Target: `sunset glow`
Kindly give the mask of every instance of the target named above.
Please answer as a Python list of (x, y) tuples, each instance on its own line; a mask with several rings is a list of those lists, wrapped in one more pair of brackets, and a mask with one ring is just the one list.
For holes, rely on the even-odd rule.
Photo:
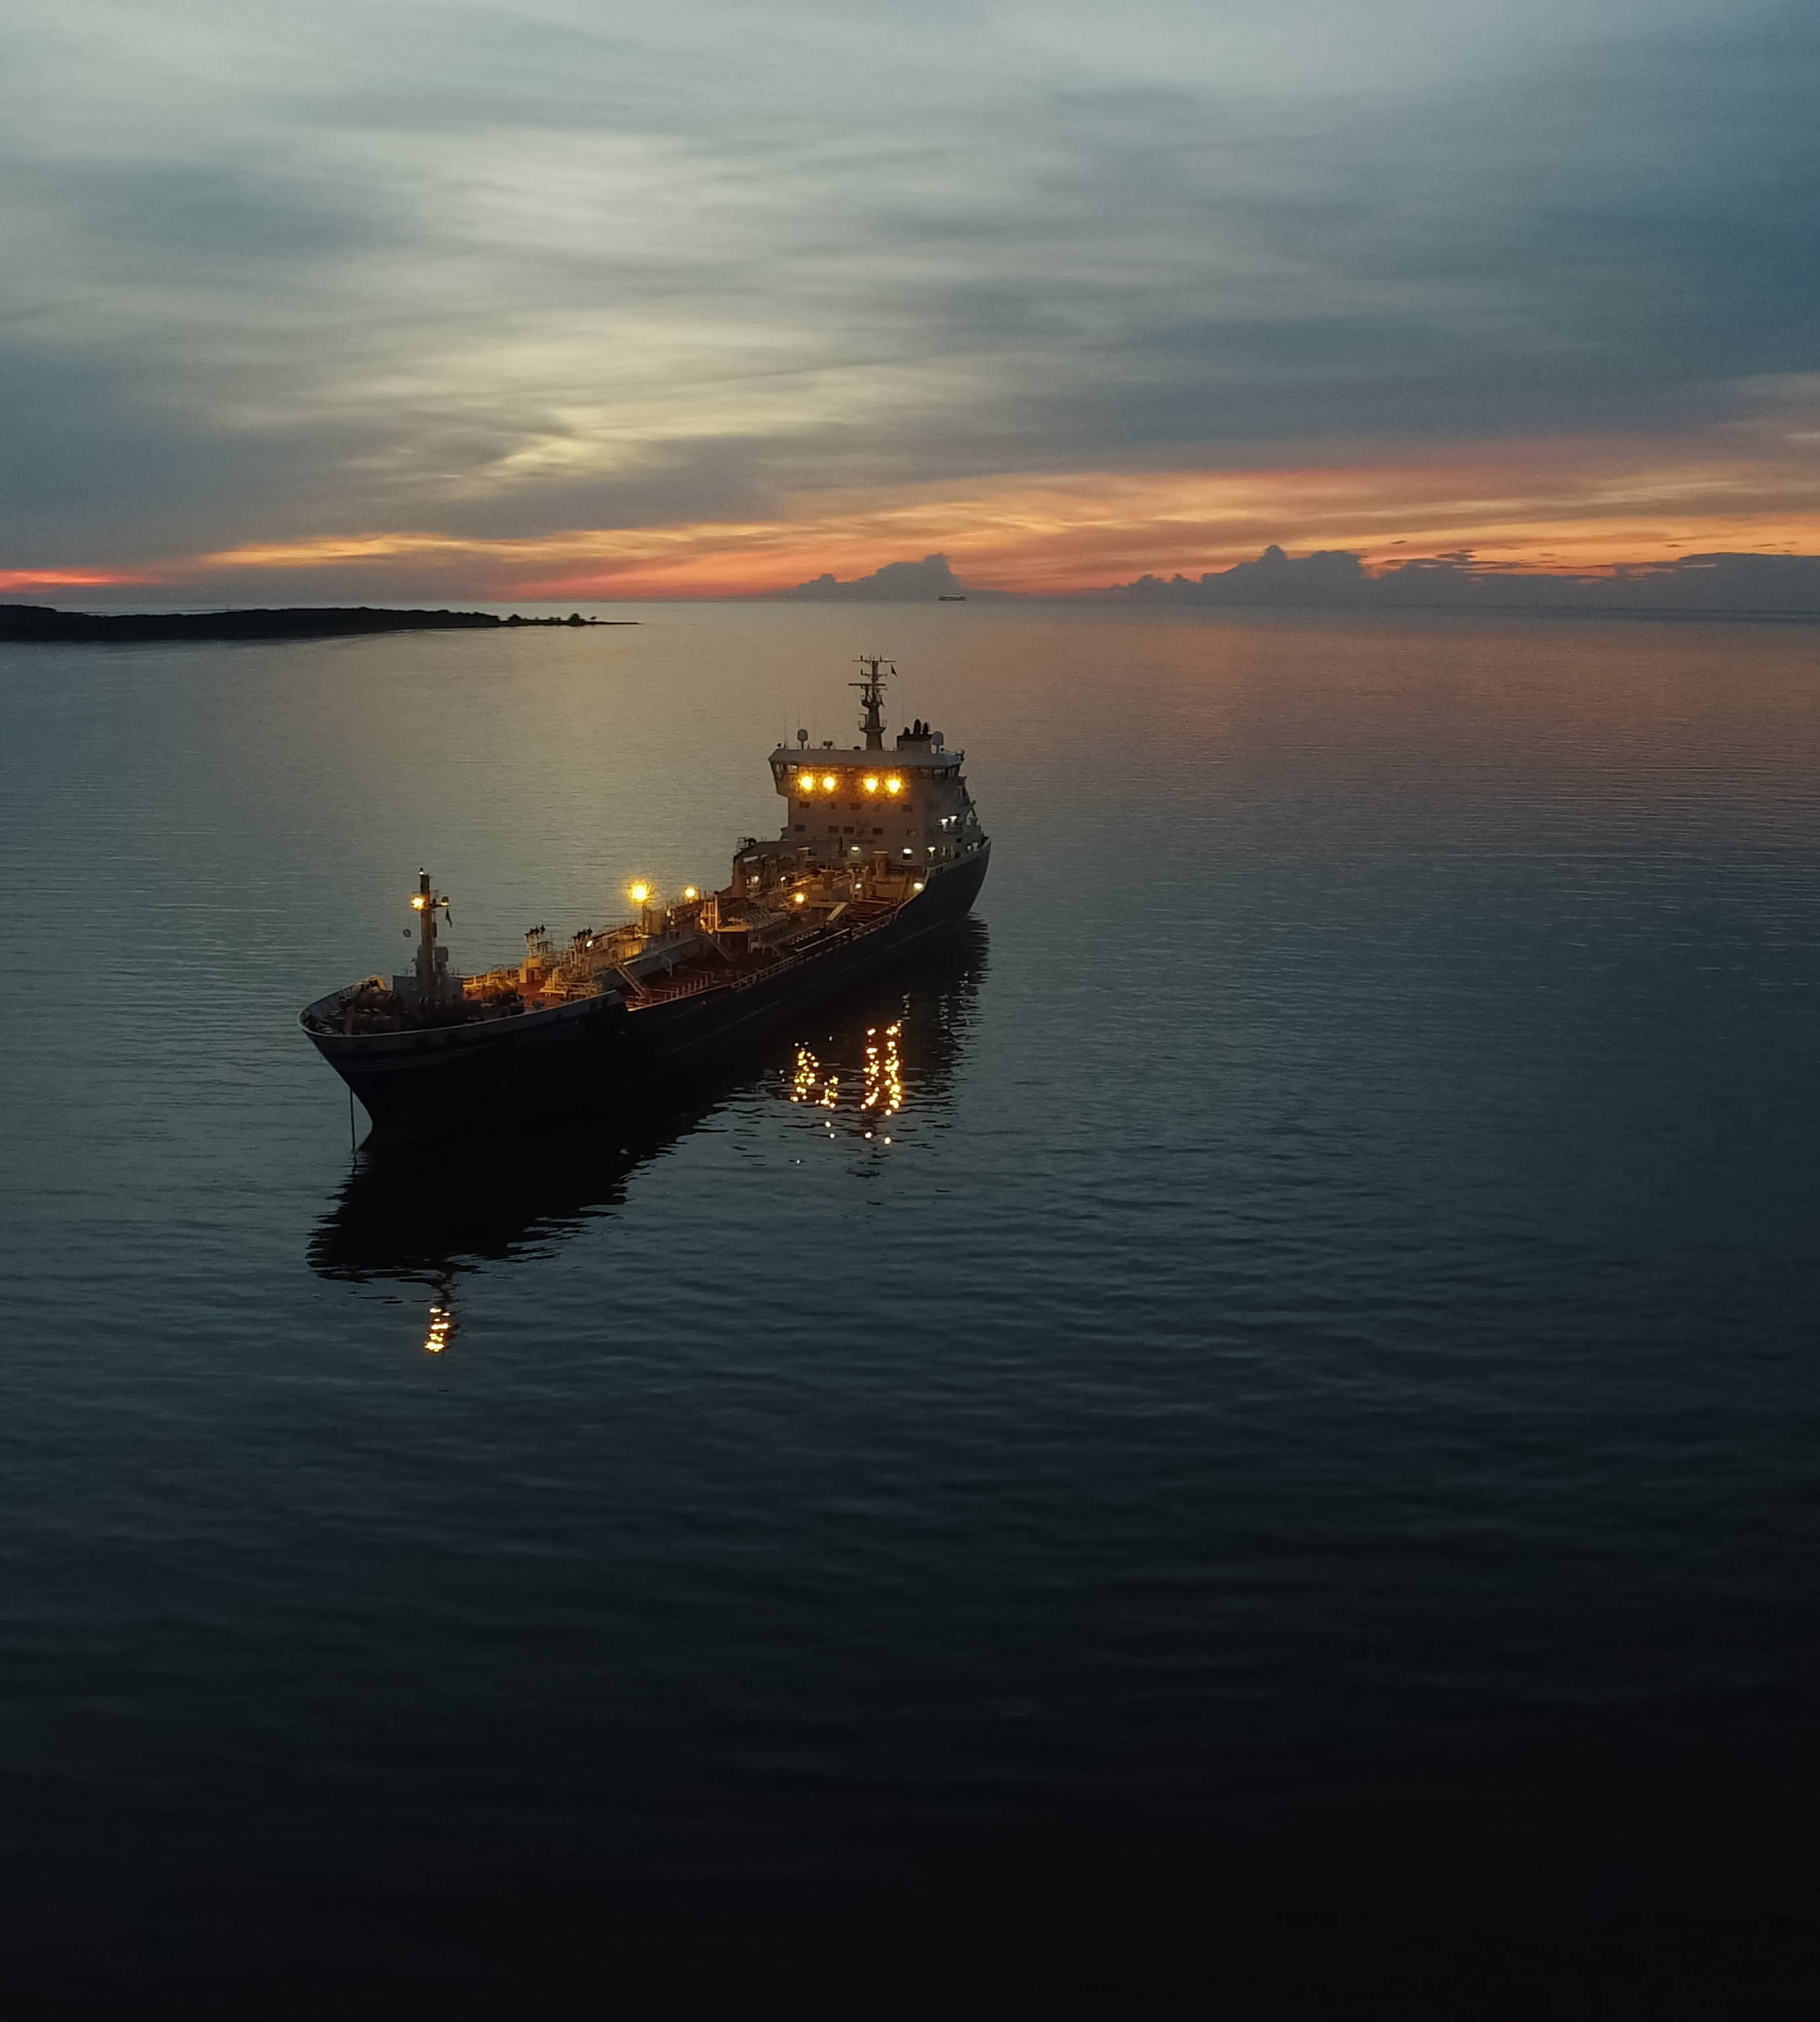
[[(222, 599), (526, 601), (758, 595), (940, 554), (976, 590), (1055, 595), (1229, 567), (1265, 549), (1349, 550), (1372, 569), (1469, 549), (1481, 567), (1583, 572), (1712, 551), (1820, 553), (1820, 359), (1813, 355), (1809, 225), (1773, 193), (1810, 187), (1806, 44), (1784, 13), (1596, 0), (1528, 21), (1487, 5), (1407, 0), (1388, 25), (1326, 0), (1213, 10), (1145, 0), (1129, 28), (1080, 9), (969, 11), (938, 39), (872, 11), (836, 31), (821, 9), (717, 10), (711, 36), (688, 15), (631, 6), (609, 50), (557, 6), (485, 9), (498, 36), (428, 0), (422, 35), (334, 1), (275, 64), (258, 21), (197, 25), (196, 63), (172, 62), (156, 21), (123, 12), (103, 48), (71, 40), (47, 0), (25, 0), (19, 72), (38, 79), (19, 116), (8, 247), (30, 299), (0, 334), (13, 431), (0, 481), (0, 591)], [(421, 118), (345, 84), (396, 61), (421, 98)]]
[(1592, 571), (1706, 551), (1820, 553), (1820, 469), (1814, 462), (1608, 443), (1542, 442), (1478, 446), (1398, 463), (1343, 463), (1276, 469), (1011, 475), (967, 486), (805, 495), (778, 519), (561, 532), (515, 540), (424, 532), (315, 537), (295, 543), (250, 544), (169, 563), (166, 581), (212, 580), (242, 572), (407, 571), (411, 580), (460, 582), (473, 596), (545, 599), (753, 595), (778, 590), (826, 570), (847, 578), (939, 546), (967, 580), (983, 588), (1038, 595), (1087, 591), (1143, 574), (1200, 573), (1249, 558), (1272, 540), (1293, 551), (1355, 549), (1374, 568), (1469, 548), (1481, 563), (1516, 570)]
[(99, 570), (20, 568), (0, 570), (0, 591), (48, 591), (59, 588), (131, 586), (161, 580), (157, 575)]

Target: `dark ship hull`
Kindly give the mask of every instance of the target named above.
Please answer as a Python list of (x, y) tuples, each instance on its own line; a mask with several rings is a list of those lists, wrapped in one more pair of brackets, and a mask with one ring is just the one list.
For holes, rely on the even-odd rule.
[[(548, 1119), (523, 1136), (495, 1129), (380, 1147), (354, 1164), (309, 1241), (309, 1263), (323, 1277), (354, 1281), (441, 1283), (446, 1303), (454, 1277), (475, 1263), (515, 1257), (526, 1243), (545, 1244), (578, 1233), (594, 1216), (623, 1205), (637, 1175), (734, 1102), (768, 1085), (777, 1103), (804, 1103), (820, 1120), (870, 1133), (860, 1066), (876, 1031), (898, 1024), (899, 1071), (910, 1093), (898, 1099), (916, 1110), (948, 1109), (987, 957), (986, 930), (977, 917), (954, 923), (851, 987), (840, 990), (775, 1028), (729, 1045), (724, 1057), (653, 1086), (648, 1094), (629, 1089), (570, 1119)], [(793, 1085), (794, 1049), (812, 1048), (818, 1072), (842, 1071), (841, 1116), (823, 1107), (824, 1087)]]
[(775, 968), (725, 986), (640, 1006), (612, 993), (512, 1017), (426, 1030), (351, 1034), (322, 1029), (335, 995), (303, 1013), (304, 1030), (368, 1111), (379, 1141), (448, 1135), (479, 1123), (573, 1113), (610, 1103), (616, 1096), (644, 1091), (725, 1053), (775, 1022), (904, 956), (968, 915), (985, 880), (990, 850), (983, 845), (974, 856), (939, 876), (883, 921), (839, 934)]

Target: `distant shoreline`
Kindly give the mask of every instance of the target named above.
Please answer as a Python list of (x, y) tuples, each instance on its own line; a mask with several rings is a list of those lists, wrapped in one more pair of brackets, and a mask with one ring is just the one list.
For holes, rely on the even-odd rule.
[(137, 642), (193, 640), (255, 641), (351, 637), (410, 631), (518, 629), (532, 628), (634, 625), (640, 620), (585, 618), (577, 612), (566, 618), (501, 617), (485, 612), (354, 607), (284, 607), (179, 613), (101, 614), (64, 612), (51, 607), (0, 603), (0, 642)]

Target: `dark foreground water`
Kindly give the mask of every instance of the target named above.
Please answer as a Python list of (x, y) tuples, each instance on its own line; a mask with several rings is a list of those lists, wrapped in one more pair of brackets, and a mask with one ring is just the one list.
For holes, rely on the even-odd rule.
[[(788, 1986), (843, 1959), (857, 2014), (927, 1977), (938, 2001), (1201, 2007), (1254, 1982), (1342, 2013), (1795, 2014), (1817, 1990), (1819, 1762), (1820, 633), (1794, 628), (1225, 619), (969, 607), (648, 607), (640, 630), (238, 646), (0, 652), (0, 881), (6, 931), (0, 1471), (0, 1838), (6, 1977), (39, 1990), (168, 1998), (380, 1986), (448, 1997), (574, 1986), (661, 2004), (712, 1967)], [(733, 839), (777, 820), (763, 754), (797, 722), (846, 741), (847, 656), (885, 649), (906, 667), (894, 715), (926, 714), (963, 744), (996, 852), (978, 923), (951, 946), (644, 1112), (397, 1166), (351, 1154), (346, 1098), (294, 1026), (303, 1001), (396, 958), (419, 863), (453, 894), (456, 963), (509, 959), (525, 926), (598, 922), (632, 875), (718, 881)]]

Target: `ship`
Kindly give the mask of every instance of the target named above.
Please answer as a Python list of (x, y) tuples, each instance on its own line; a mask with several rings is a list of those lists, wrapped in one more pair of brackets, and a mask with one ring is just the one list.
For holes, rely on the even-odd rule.
[(557, 938), (543, 925), (528, 930), (523, 961), (465, 976), (453, 970), (439, 926), (451, 921), (450, 899), (423, 871), (411, 896), (418, 944), (407, 972), (371, 976), (314, 1000), (299, 1015), (302, 1030), (368, 1113), (373, 1145), (445, 1137), (485, 1122), (532, 1120), (582, 1112), (641, 1095), (727, 1055), (780, 1020), (910, 954), (969, 916), (986, 876), (991, 852), (964, 771), (965, 753), (920, 717), (885, 746), (885, 690), (896, 668), (881, 655), (860, 658), (860, 745), (811, 748), (807, 730), (772, 750), (767, 763), (785, 815), (776, 840), (739, 839), (726, 885), (712, 892), (687, 886), (671, 902), (641, 881), (627, 889), (634, 917)]
[(875, 1162), (906, 1125), (905, 1109), (923, 1117), (950, 1116), (988, 953), (986, 927), (977, 916), (960, 923), (908, 957), (788, 1019), (784, 1028), (730, 1049), (725, 1057), (643, 1094), (622, 1091), (606, 1112), (587, 1111), (537, 1128), (532, 1156), (499, 1156), (499, 1138), (490, 1131), (401, 1146), (352, 1161), (307, 1242), (307, 1262), (323, 1278), (353, 1283), (433, 1284), (440, 1309), (453, 1311), (455, 1288), (471, 1268), (561, 1243), (630, 1199), (641, 1175), (677, 1146), (756, 1092)]

